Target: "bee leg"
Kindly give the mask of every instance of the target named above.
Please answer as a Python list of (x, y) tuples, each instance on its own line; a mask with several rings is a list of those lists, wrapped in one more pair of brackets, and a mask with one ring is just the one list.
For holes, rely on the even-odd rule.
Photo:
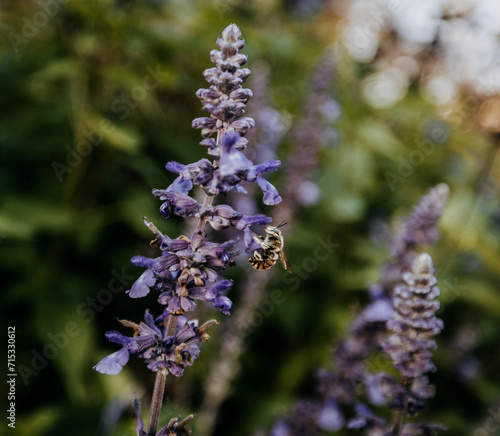
[(259, 262), (263, 261), (263, 259), (262, 254), (257, 251), (256, 250), (250, 259), (249, 257), (249, 261), (251, 259)]
[(250, 233), (254, 241), (258, 243), (261, 247), (263, 249), (267, 249), (270, 247), (264, 242), (264, 238), (263, 238), (252, 231), (250, 229)]

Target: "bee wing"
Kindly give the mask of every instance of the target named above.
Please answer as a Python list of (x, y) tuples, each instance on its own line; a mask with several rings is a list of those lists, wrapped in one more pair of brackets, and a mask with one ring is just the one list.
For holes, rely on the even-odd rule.
[(287, 271), (291, 273), (292, 273), (292, 269), (290, 263), (287, 258), (283, 250), (280, 250), (279, 255), (283, 268)]

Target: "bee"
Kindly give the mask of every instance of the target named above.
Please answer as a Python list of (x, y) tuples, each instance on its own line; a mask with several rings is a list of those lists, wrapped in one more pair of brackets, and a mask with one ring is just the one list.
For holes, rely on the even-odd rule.
[(267, 226), (265, 229), (266, 236), (264, 237), (251, 232), (252, 237), (256, 242), (260, 244), (260, 249), (254, 251), (253, 255), (249, 258), (249, 262), (254, 268), (259, 270), (268, 269), (273, 266), (280, 258), (283, 268), (292, 274), (292, 268), (283, 250), (284, 246), (284, 239), (279, 228), (286, 224), (286, 221), (277, 226)]

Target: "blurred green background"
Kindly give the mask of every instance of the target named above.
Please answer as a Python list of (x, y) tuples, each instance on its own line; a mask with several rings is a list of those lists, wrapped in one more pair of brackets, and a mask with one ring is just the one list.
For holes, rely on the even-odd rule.
[[(442, 292), (440, 316), (446, 323), (434, 358), (439, 371), (431, 376), (438, 390), (422, 419), (447, 425), (454, 436), (470, 435), (482, 426), (500, 402), (499, 350), (500, 336), (500, 214), (498, 194), (500, 178), (498, 119), (500, 111), (494, 92), (480, 96), (461, 84), (454, 98), (441, 105), (424, 97), (421, 84), (426, 69), (411, 77), (403, 93), (386, 104), (373, 104), (367, 79), (386, 64), (398, 35), (381, 32), (379, 54), (363, 62), (352, 58), (340, 43), (342, 28), (350, 18), (344, 2), (239, 0), (197, 1), (61, 1), (3, 1), (0, 13), (0, 108), (0, 202), (1, 317), (6, 326), (16, 326), (16, 365), (21, 373), (16, 384), (16, 430), (10, 430), (3, 418), (0, 434), (31, 435), (135, 435), (132, 406), (133, 393), (144, 400), (144, 419), (154, 378), (134, 356), (120, 376), (103, 376), (90, 369), (103, 357), (117, 349), (103, 337), (107, 330), (125, 331), (115, 319), (141, 320), (146, 307), (158, 310), (154, 297), (131, 301), (124, 293), (142, 272), (128, 262), (134, 254), (155, 255), (148, 245), (151, 235), (141, 221), (145, 215), (173, 238), (183, 231), (181, 219), (162, 220), (150, 189), (168, 187), (174, 177), (163, 169), (168, 160), (190, 163), (205, 156), (199, 132), (191, 128), (192, 119), (203, 115), (195, 90), (207, 86), (201, 72), (212, 65), (208, 56), (222, 30), (233, 21), (242, 28), (249, 68), (258, 61), (269, 68), (269, 100), (291, 130), (306, 118), (311, 77), (320, 60), (330, 56), (337, 66), (330, 91), (343, 110), (339, 120), (329, 125), (339, 134), (320, 150), (319, 166), (310, 175), (322, 192), (318, 202), (301, 210), (287, 236), (287, 254), (295, 270), (310, 271), (287, 281), (279, 270), (264, 293), (282, 289), (287, 298), (247, 338), (240, 369), (220, 410), (213, 435), (245, 436), (270, 427), (276, 416), (286, 412), (295, 400), (313, 394), (315, 369), (328, 364), (333, 347), (345, 336), (351, 319), (367, 299), (366, 288), (378, 278), (381, 264), (388, 259), (389, 229), (433, 186), (444, 181), (452, 190), (440, 227), (444, 236), (431, 250)], [(162, 422), (180, 414), (196, 413), (203, 401), (204, 383), (226, 325), (221, 314), (206, 311), (202, 317), (217, 317), (222, 323), (211, 331), (212, 340), (202, 346), (201, 356), (181, 379), (169, 380)], [(420, 144), (433, 144), (432, 152), (402, 176), (400, 166)], [(309, 266), (319, 239), (340, 244), (326, 260)], [(275, 152), (284, 162), (294, 145), (294, 135), (287, 134)], [(227, 274), (237, 282), (229, 295), (238, 307), (238, 284), (245, 274), (236, 268)], [(419, 62), (437, 60), (431, 41)], [(283, 192), (283, 169), (271, 179)], [(402, 178), (391, 190), (388, 171)], [(92, 149), (84, 148), (84, 139), (93, 141)], [(7, 398), (3, 393), (0, 402), (6, 411)], [(8, 349), (5, 334), (2, 349)]]

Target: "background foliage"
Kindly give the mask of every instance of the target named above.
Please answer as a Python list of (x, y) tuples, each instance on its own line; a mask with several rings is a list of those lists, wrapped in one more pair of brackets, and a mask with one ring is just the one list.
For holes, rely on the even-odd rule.
[[(287, 297), (249, 336), (241, 368), (220, 411), (215, 434), (245, 436), (271, 426), (275, 417), (287, 411), (293, 402), (314, 392), (314, 370), (329, 363), (332, 348), (345, 336), (350, 320), (366, 299), (367, 286), (378, 279), (380, 266), (388, 257), (389, 230), (435, 183), (446, 182), (452, 192), (441, 223), (442, 240), (431, 250), (442, 292), (440, 316), (446, 323), (435, 354), (437, 397), (429, 403), (425, 420), (445, 423), (453, 436), (469, 435), (481, 427), (499, 404), (500, 265), (498, 133), (471, 121), (474, 116), (460, 98), (454, 103), (467, 112), (458, 122), (444, 119), (439, 111), (422, 97), (418, 81), (412, 82), (405, 97), (387, 108), (372, 108), (361, 93), (363, 80), (376, 64), (354, 62), (338, 45), (339, 12), (331, 2), (237, 0), (201, 1), (2, 1), (0, 52), (0, 154), (1, 170), (0, 248), (2, 287), (1, 319), (16, 327), (17, 365), (34, 370), (18, 380), (16, 393), (17, 423), (14, 435), (57, 435), (134, 434), (131, 405), (133, 392), (147, 401), (154, 379), (135, 360), (118, 376), (111, 377), (92, 372), (91, 367), (113, 350), (102, 333), (119, 327), (115, 318), (140, 319), (148, 302), (134, 301), (123, 295), (140, 272), (128, 262), (134, 254), (152, 255), (147, 243), (152, 237), (142, 223), (143, 215), (153, 220), (168, 235), (182, 233), (179, 220), (161, 220), (158, 201), (149, 193), (153, 187), (166, 187), (174, 178), (163, 169), (166, 161), (192, 162), (204, 156), (198, 131), (191, 129), (191, 119), (204, 115), (194, 92), (205, 85), (201, 71), (212, 66), (208, 56), (223, 28), (235, 21), (243, 31), (250, 70), (254, 62), (267, 63), (270, 71), (270, 101), (291, 127), (303, 117), (311, 74), (325, 55), (335, 57), (336, 71), (332, 94), (341, 105), (342, 115), (334, 126), (339, 136), (322, 150), (315, 178), (322, 193), (319, 202), (303, 210), (287, 236), (287, 253), (294, 269), (303, 271), (290, 286), (279, 271), (266, 293), (279, 288)], [(169, 380), (165, 418), (197, 411), (202, 402), (204, 382), (210, 360), (216, 358), (224, 321), (203, 347), (201, 357), (182, 379)], [(424, 141), (429, 139), (435, 148), (392, 190), (386, 179), (387, 171), (400, 175), (399, 165)], [(339, 245), (327, 260), (310, 263), (319, 241), (329, 239)], [(283, 161), (293, 144), (293, 135), (287, 135), (276, 152)], [(121, 293), (106, 292), (117, 272), (122, 276)], [(92, 151), (75, 153), (81, 140), (93, 140)], [(239, 272), (228, 273), (236, 282), (231, 297), (237, 300)], [(279, 173), (272, 182), (280, 187)], [(54, 354), (46, 360), (35, 356)]]

